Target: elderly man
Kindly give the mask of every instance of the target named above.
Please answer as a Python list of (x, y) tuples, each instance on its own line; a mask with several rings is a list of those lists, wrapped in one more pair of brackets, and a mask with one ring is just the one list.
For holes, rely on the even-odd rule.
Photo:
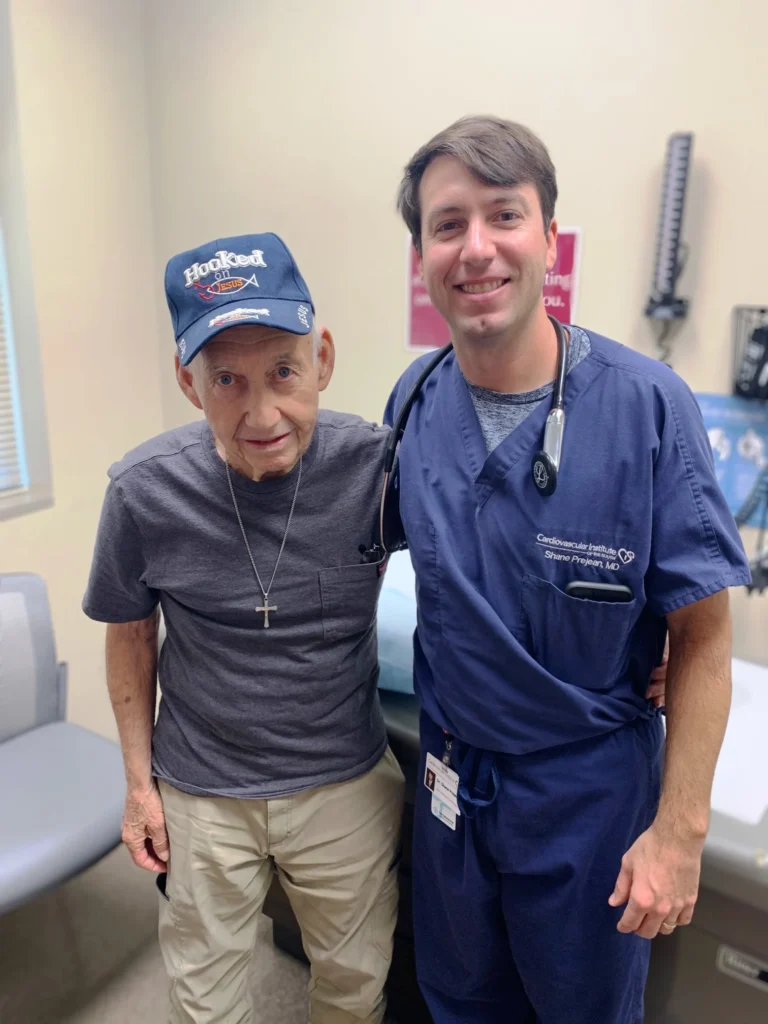
[[(250, 1021), (248, 969), (258, 919), (275, 865), (297, 916), (311, 967), (310, 1002), (312, 1024), (381, 1022), (396, 910), (396, 865), (404, 777), (388, 746), (378, 701), (375, 616), (382, 567), (360, 562), (359, 546), (372, 540), (387, 431), (349, 415), (318, 411), (319, 394), (331, 379), (335, 352), (330, 332), (315, 326), (312, 298), (292, 256), (278, 236), (266, 234), (221, 239), (170, 259), (164, 279), (177, 347), (176, 372), (180, 389), (206, 418), (147, 441), (111, 468), (83, 610), (107, 626), (107, 680), (124, 756), (128, 788), (123, 837), (135, 863), (164, 879), (159, 938), (171, 983), (172, 1024)], [(155, 725), (158, 609), (168, 632), (158, 663), (162, 697)]]

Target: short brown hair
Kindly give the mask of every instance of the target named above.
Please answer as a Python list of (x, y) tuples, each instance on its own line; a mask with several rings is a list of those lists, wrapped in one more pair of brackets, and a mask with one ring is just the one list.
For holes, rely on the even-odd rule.
[(438, 156), (448, 155), (457, 159), (479, 180), (490, 185), (513, 187), (523, 184), (531, 184), (537, 189), (546, 231), (554, 217), (557, 194), (556, 172), (548, 152), (542, 141), (525, 126), (495, 117), (470, 116), (459, 119), (420, 148), (406, 166), (398, 195), (398, 208), (410, 232), (417, 251), (421, 252), (421, 211), (419, 191), (422, 178), (430, 162)]

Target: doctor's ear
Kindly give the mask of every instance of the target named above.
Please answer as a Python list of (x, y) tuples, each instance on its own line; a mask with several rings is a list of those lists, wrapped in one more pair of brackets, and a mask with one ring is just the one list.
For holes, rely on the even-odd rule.
[(553, 270), (557, 257), (557, 249), (558, 227), (557, 221), (553, 219), (546, 234), (547, 246), (547, 271)]
[(422, 283), (424, 282), (423, 267), (423, 258), (421, 252), (414, 246), (414, 251), (416, 258), (416, 262), (418, 274), (420, 279)]
[(177, 381), (181, 390), (193, 405), (201, 411), (203, 407), (195, 386), (193, 374), (189, 367), (181, 366), (178, 354), (175, 357), (175, 368)]

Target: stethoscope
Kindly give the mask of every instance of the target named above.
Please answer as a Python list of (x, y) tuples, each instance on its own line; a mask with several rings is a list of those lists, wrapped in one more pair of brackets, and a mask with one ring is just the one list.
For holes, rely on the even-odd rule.
[[(425, 367), (408, 394), (393, 425), (385, 455), (384, 476), (378, 523), (379, 540), (369, 548), (361, 547), (364, 562), (380, 562), (390, 554), (407, 546), (399, 513), (399, 498), (397, 493), (395, 465), (398, 451), (411, 410), (427, 379), (453, 348), (451, 342), (438, 351)], [(549, 319), (555, 329), (558, 351), (552, 402), (545, 424), (542, 448), (533, 456), (531, 471), (534, 484), (541, 495), (550, 496), (555, 492), (561, 460), (565, 422), (564, 398), (567, 363), (567, 340), (565, 330), (557, 319), (549, 315)]]

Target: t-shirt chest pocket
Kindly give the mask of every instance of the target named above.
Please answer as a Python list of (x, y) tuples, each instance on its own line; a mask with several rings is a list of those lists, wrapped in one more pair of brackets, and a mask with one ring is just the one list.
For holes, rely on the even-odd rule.
[(638, 617), (640, 605), (637, 599), (622, 603), (597, 601), (570, 596), (548, 581), (526, 572), (523, 579), (520, 614), (516, 632), (521, 643), (543, 668), (561, 681), (592, 690), (610, 690), (621, 675), (626, 660), (629, 635)]
[(326, 640), (335, 640), (366, 633), (374, 625), (381, 580), (378, 564), (361, 564), (319, 569), (319, 577), (322, 611), (323, 635)]

